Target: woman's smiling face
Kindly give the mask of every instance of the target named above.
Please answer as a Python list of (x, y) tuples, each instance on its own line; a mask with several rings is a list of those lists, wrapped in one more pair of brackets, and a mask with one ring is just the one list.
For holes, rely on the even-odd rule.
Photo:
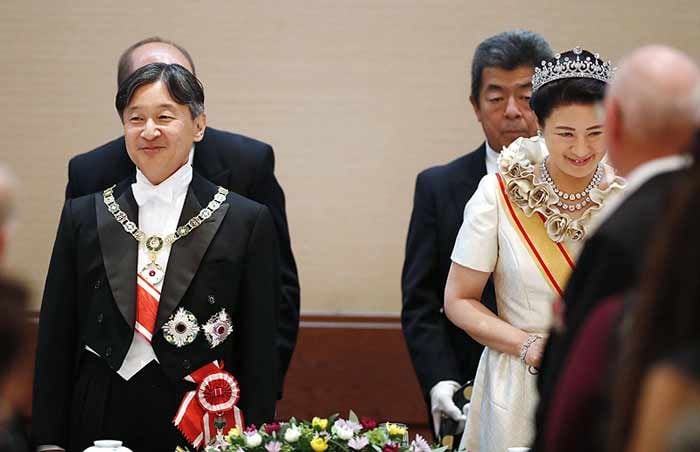
[(549, 152), (549, 163), (565, 174), (574, 178), (584, 178), (592, 176), (605, 153), (605, 144), (600, 106), (596, 104), (570, 104), (554, 108), (545, 122), (542, 129)]

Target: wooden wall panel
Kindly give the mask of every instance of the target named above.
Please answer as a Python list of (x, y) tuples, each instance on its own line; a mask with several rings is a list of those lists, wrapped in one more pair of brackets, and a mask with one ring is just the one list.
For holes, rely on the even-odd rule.
[(426, 434), (426, 409), (405, 344), (398, 319), (394, 317), (368, 317), (304, 316), (296, 350), (286, 379), (284, 397), (278, 407), (278, 418), (285, 419), (293, 415), (301, 418), (338, 413), (346, 415), (351, 408), (359, 415), (369, 416), (381, 421), (389, 420), (404, 423)]

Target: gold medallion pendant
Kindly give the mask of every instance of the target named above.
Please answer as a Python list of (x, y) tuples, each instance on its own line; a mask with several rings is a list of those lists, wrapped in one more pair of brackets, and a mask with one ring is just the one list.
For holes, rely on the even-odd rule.
[(160, 236), (152, 235), (146, 239), (145, 246), (148, 252), (151, 261), (141, 269), (140, 274), (146, 281), (153, 285), (156, 285), (161, 282), (164, 276), (164, 272), (161, 266), (156, 261), (158, 253), (163, 249), (164, 241)]

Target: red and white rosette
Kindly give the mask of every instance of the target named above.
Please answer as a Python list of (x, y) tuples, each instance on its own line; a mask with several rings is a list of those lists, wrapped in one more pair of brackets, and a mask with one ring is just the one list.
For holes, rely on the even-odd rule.
[(195, 448), (199, 448), (209, 443), (216, 434), (215, 419), (220, 416), (226, 420), (226, 431), (234, 427), (244, 429), (243, 413), (236, 405), (240, 397), (240, 387), (235, 377), (223, 369), (223, 362), (214, 361), (196, 370), (184, 379), (197, 384), (197, 389), (185, 394), (173, 422), (186, 438)]

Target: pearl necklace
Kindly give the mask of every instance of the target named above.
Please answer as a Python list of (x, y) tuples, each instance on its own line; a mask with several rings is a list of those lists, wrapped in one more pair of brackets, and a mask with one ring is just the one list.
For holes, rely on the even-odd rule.
[[(557, 207), (573, 212), (580, 210), (586, 206), (591, 202), (590, 195), (591, 190), (599, 185), (602, 179), (602, 167), (599, 163), (590, 182), (584, 191), (577, 193), (568, 193), (561, 190), (556, 185), (547, 169), (546, 163), (550, 157), (547, 157), (541, 164), (541, 168), (542, 178), (554, 191), (558, 195), (560, 199), (557, 203)], [(562, 199), (571, 202), (576, 204), (567, 204), (562, 201)]]

